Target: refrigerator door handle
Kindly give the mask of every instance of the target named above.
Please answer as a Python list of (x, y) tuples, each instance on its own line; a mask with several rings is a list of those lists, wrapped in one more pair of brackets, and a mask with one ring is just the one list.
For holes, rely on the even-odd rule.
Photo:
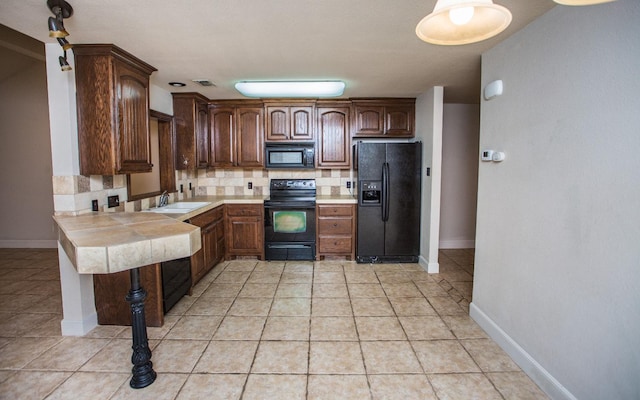
[(389, 218), (389, 163), (385, 162), (384, 164), (383, 162), (382, 177), (382, 220), (386, 222)]

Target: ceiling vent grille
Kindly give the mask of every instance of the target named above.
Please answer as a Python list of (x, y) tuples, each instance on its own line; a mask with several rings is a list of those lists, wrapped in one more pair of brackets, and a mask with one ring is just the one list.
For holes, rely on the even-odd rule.
[(207, 79), (193, 79), (192, 81), (206, 87), (216, 86), (214, 83)]

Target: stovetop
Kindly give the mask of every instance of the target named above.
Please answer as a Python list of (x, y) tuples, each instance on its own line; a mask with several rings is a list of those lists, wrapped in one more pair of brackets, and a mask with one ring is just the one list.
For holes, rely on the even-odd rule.
[(291, 202), (308, 201), (315, 201), (316, 195), (316, 184), (315, 179), (272, 179), (270, 182), (270, 198), (264, 202), (272, 202), (276, 201), (280, 202), (285, 201)]

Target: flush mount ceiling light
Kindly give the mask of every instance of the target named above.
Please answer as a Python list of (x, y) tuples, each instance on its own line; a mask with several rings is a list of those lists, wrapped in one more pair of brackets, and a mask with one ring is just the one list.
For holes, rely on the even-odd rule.
[(462, 45), (477, 42), (488, 39), (498, 34), (507, 28), (511, 22), (512, 18), (511, 12), (505, 7), (494, 4), (492, 0), (438, 0), (432, 13), (423, 18), (416, 27), (416, 34), (422, 40), (429, 43), (440, 45)]
[(185, 87), (186, 85), (186, 84), (182, 82), (178, 82), (172, 81), (174, 82), (169, 82), (168, 84), (173, 87)]
[(345, 87), (345, 83), (341, 81), (250, 81), (248, 82), (239, 82), (235, 84), (235, 88), (243, 95), (249, 97), (336, 97), (342, 95)]
[(69, 35), (65, 29), (63, 23), (63, 19), (68, 18), (73, 14), (73, 9), (70, 4), (63, 0), (47, 0), (47, 6), (55, 16), (48, 19), (49, 35), (50, 37), (63, 38)]
[(591, 5), (612, 2), (616, 0), (553, 0), (557, 3), (562, 5), (575, 6)]

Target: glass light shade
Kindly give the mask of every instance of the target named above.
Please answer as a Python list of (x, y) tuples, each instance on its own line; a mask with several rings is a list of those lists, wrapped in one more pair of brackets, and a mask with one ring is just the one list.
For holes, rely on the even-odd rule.
[(341, 81), (250, 81), (248, 82), (239, 82), (235, 84), (235, 88), (243, 95), (249, 97), (336, 97), (342, 95), (345, 87), (345, 83)]
[(575, 6), (591, 5), (612, 2), (616, 0), (553, 0), (557, 3), (562, 5)]
[[(459, 45), (477, 42), (488, 39), (505, 30), (511, 22), (512, 18), (511, 12), (505, 7), (494, 4), (492, 0), (438, 0), (432, 13), (423, 18), (416, 27), (416, 35), (422, 40), (429, 43), (440, 45)], [(461, 9), (467, 9), (473, 7), (473, 12), (468, 22), (458, 25), (451, 20), (458, 13), (464, 14), (465, 10), (457, 11)]]

